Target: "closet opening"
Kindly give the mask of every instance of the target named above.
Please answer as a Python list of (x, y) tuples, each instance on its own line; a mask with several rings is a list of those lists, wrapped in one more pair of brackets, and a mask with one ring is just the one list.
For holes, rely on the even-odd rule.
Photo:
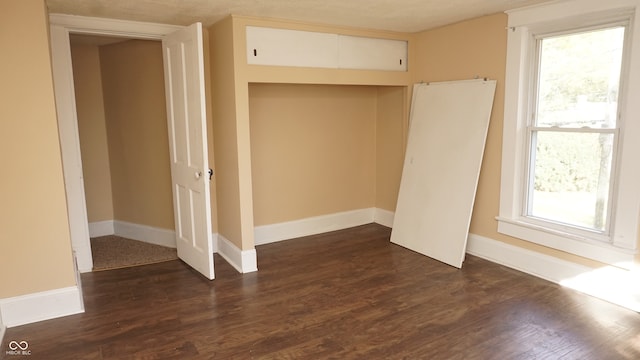
[[(360, 222), (373, 222), (375, 211), (394, 212), (402, 169), (407, 128), (405, 105), (407, 86), (333, 85), (275, 83), (249, 83), (249, 100), (252, 178), (255, 233), (255, 244), (259, 245), (292, 237), (328, 231)], [(296, 231), (275, 234), (270, 228), (291, 225)]]
[(132, 39), (90, 35), (70, 34), (70, 40), (81, 157), (94, 270), (104, 270), (176, 259), (173, 209), (163, 66), (162, 45), (160, 41)]

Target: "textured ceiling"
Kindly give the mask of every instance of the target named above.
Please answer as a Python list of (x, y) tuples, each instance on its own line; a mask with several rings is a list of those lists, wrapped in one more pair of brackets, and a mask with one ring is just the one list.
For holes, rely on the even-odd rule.
[(187, 25), (199, 21), (206, 25), (210, 25), (231, 14), (266, 17), (362, 28), (409, 32), (415, 32), (471, 18), (544, 2), (549, 0), (46, 0), (50, 13), (57, 13), (181, 25)]

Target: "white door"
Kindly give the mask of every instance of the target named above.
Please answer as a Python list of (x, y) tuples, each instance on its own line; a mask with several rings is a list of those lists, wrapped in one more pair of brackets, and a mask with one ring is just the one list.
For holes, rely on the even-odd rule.
[(410, 127), (404, 165), (391, 237), (392, 242), (456, 267), (460, 268), (464, 259), (468, 234), (496, 85), (496, 80), (471, 80), (414, 85)]
[(211, 224), (210, 182), (207, 144), (203, 48), (202, 24), (197, 23), (167, 36), (163, 39), (163, 49), (169, 137), (176, 237), (178, 257), (209, 279), (214, 279)]

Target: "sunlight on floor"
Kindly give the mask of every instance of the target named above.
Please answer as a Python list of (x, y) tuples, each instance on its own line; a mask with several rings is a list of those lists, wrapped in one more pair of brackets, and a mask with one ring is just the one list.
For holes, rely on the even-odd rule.
[(619, 353), (624, 356), (631, 359), (636, 359), (640, 357), (640, 334), (639, 334), (625, 346), (621, 346), (618, 350)]
[(640, 312), (640, 269), (636, 268), (628, 270), (613, 266), (607, 266), (560, 281), (561, 285), (602, 299), (638, 312)]

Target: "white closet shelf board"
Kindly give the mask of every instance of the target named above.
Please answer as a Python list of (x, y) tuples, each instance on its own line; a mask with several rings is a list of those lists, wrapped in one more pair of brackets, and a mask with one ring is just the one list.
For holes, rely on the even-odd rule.
[(460, 268), (464, 259), (467, 239), (496, 85), (496, 80), (466, 80), (414, 85), (408, 141), (399, 193), (391, 237), (392, 242), (450, 265)]

